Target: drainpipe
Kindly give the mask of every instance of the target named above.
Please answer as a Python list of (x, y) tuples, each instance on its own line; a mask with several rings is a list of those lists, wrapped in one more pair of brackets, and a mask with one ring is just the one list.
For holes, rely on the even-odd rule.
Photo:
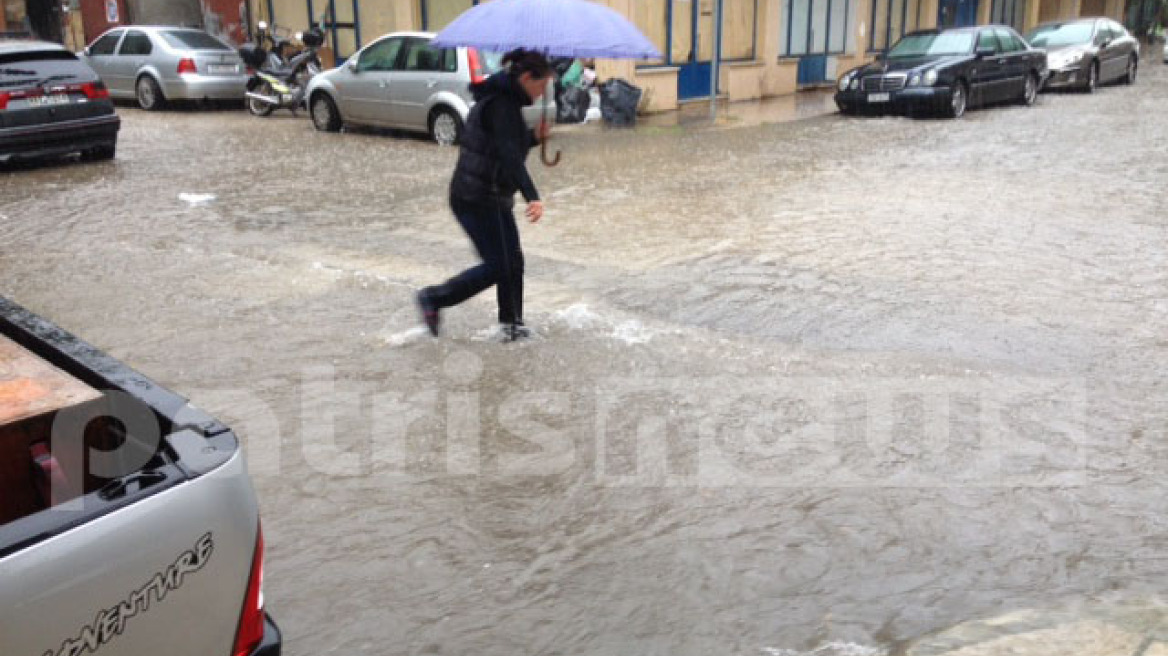
[(710, 110), (711, 120), (716, 119), (717, 109), (717, 97), (718, 81), (720, 70), (720, 54), (722, 42), (722, 0), (714, 0), (714, 29), (715, 35), (711, 74), (711, 90), (710, 94), (711, 102)]

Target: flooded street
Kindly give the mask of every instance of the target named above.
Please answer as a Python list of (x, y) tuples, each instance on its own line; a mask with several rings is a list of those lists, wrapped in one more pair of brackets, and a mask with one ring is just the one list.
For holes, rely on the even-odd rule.
[(720, 129), (648, 125), (634, 132), (576, 128), (556, 138), (565, 160), (557, 169), (528, 160), (548, 210), (542, 223), (520, 227), (527, 256), (526, 318), (537, 334), (519, 345), (495, 340), (493, 291), (446, 313), (441, 340), (420, 330), (412, 293), (475, 262), (444, 200), (456, 153), (418, 138), (371, 133), (325, 134), (285, 112), (260, 120), (240, 110), (146, 113), (125, 107), (117, 160), (0, 173), (0, 291), (183, 394), (236, 428), (246, 442), (267, 541), (266, 601), (285, 634), (284, 654), (863, 656), (903, 653), (924, 636), (964, 622), (1013, 612), (1158, 605), (1168, 573), (1168, 394), (1163, 377), (1168, 361), (1168, 67), (1146, 60), (1138, 85), (1040, 97), (1038, 105), (973, 111), (960, 121), (824, 116), (791, 123)]

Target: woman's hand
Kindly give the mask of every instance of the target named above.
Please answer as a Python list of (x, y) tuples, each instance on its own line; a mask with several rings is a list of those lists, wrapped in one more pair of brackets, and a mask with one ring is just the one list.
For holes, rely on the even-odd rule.
[(536, 201), (528, 202), (525, 214), (528, 219), (531, 223), (537, 223), (542, 218), (544, 209), (542, 201)]

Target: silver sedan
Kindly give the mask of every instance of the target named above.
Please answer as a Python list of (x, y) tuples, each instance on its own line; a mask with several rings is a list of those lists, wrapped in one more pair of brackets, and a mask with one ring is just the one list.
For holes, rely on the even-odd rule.
[(83, 51), (82, 56), (103, 80), (114, 98), (135, 99), (144, 110), (160, 109), (168, 100), (234, 100), (243, 98), (248, 77), (246, 67), (235, 50), (217, 38), (201, 30), (171, 27), (132, 26), (111, 29), (98, 38)]

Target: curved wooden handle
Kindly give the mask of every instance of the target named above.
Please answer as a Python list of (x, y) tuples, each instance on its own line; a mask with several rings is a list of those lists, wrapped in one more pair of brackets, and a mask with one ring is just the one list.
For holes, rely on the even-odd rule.
[(550, 160), (547, 153), (547, 139), (541, 141), (541, 160), (545, 166), (554, 167), (560, 163), (562, 153), (558, 149), (554, 154), (554, 156)]

